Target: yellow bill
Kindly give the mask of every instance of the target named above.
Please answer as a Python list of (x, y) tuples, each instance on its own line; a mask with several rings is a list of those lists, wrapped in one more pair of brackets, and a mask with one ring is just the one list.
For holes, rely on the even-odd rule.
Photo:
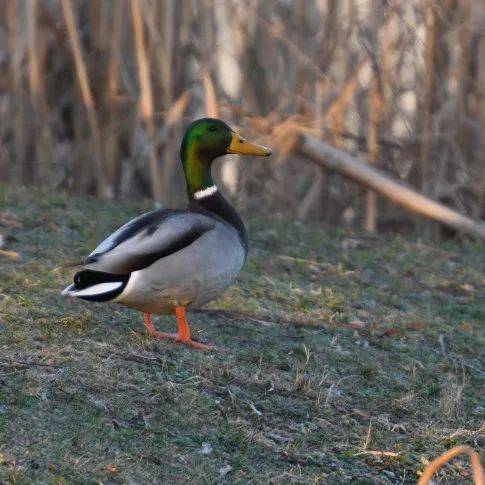
[(239, 154), (257, 156), (268, 156), (272, 154), (272, 150), (264, 146), (252, 143), (249, 142), (239, 135), (233, 131), (232, 135), (232, 139), (229, 148), (227, 149), (227, 153), (232, 154)]

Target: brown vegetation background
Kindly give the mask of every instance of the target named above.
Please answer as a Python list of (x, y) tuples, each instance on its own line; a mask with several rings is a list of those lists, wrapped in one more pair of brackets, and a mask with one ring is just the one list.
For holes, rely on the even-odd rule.
[(264, 142), (277, 151), (271, 162), (228, 157), (217, 165), (217, 177), (232, 200), (247, 213), (323, 221), (331, 223), (402, 230), (413, 226), (413, 219), (361, 188), (299, 157), (293, 149), (294, 133), (308, 132), (371, 163), (424, 193), (475, 218), (484, 217), (485, 177), (485, 9), (483, 2), (460, 0), (292, 0), (90, 0), (4, 0), (0, 5), (0, 182), (116, 198), (151, 197), (167, 205), (182, 205), (186, 195), (177, 151), (184, 129), (191, 120), (205, 115), (220, 116), (252, 140)]

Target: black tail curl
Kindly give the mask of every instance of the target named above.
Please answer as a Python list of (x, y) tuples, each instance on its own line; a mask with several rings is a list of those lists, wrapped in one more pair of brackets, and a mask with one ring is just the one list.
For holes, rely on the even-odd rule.
[(74, 286), (73, 290), (83, 290), (99, 284), (113, 282), (119, 282), (123, 284), (114, 290), (103, 293), (92, 295), (79, 296), (79, 298), (89, 301), (105, 302), (113, 299), (122, 293), (131, 275), (122, 275), (90, 270), (83, 270), (76, 273), (74, 277)]

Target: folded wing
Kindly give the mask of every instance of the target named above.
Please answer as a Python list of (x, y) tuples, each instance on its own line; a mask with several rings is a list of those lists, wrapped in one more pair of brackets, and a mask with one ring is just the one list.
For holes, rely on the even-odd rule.
[(89, 270), (115, 274), (125, 275), (144, 268), (158, 260), (183, 249), (191, 244), (205, 233), (213, 229), (215, 225), (214, 220), (202, 214), (185, 211), (157, 210), (138, 217), (127, 223), (102, 242), (85, 260), (85, 268)]

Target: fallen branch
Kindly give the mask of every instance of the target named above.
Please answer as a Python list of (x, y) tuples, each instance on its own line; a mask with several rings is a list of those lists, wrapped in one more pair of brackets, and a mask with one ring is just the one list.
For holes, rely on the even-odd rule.
[(337, 172), (373, 190), (394, 202), (417, 214), (434, 220), (459, 232), (485, 240), (485, 223), (473, 220), (447, 207), (432, 200), (396, 181), (381, 171), (362, 162), (358, 159), (309, 135), (304, 134), (299, 137), (298, 149), (301, 154), (311, 159), (323, 167)]

